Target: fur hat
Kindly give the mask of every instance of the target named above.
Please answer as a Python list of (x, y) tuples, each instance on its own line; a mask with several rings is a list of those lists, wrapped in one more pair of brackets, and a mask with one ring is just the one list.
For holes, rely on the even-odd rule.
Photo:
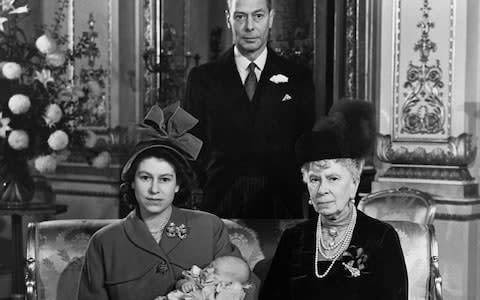
[(352, 158), (354, 159), (365, 158), (373, 148), (376, 138), (376, 127), (374, 106), (369, 102), (358, 100), (346, 100), (342, 99), (334, 103), (327, 117), (317, 121), (313, 128), (312, 132), (304, 134), (298, 139), (295, 148), (297, 161), (302, 165), (307, 162), (327, 159), (346, 158)]

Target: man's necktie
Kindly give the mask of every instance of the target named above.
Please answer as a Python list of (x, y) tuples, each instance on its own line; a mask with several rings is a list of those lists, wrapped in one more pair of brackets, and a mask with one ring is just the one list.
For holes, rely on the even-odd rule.
[(250, 101), (252, 100), (254, 95), (257, 84), (257, 79), (255, 74), (255, 70), (256, 66), (253, 62), (248, 65), (249, 72), (246, 78), (244, 86), (245, 86), (245, 90)]

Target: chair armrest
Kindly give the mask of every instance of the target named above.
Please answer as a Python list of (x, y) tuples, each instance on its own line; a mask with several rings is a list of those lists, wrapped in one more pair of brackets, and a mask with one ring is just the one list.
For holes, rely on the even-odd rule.
[(435, 230), (433, 225), (429, 225), (429, 229), (431, 238), (431, 254), (430, 263), (431, 267), (430, 282), (430, 299), (439, 300), (443, 300), (442, 291), (442, 279), (439, 268), (438, 244), (435, 234)]
[(431, 291), (435, 294), (431, 295), (432, 299), (437, 300), (441, 300), (443, 299), (442, 292), (442, 280), (439, 269), (438, 262), (439, 261), (438, 256), (432, 256), (431, 259), (431, 281), (432, 287)]

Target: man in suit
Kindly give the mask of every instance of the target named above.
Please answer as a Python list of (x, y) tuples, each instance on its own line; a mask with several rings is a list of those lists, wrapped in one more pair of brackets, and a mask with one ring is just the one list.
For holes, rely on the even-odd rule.
[(200, 209), (214, 213), (221, 217), (236, 218), (302, 218), (302, 198), (305, 194), (305, 187), (301, 181), (300, 172), (294, 156), (294, 144), (298, 136), (304, 132), (311, 130), (314, 120), (314, 91), (311, 73), (308, 69), (288, 61), (280, 57), (267, 47), (267, 40), (274, 16), (270, 0), (227, 0), (228, 8), (226, 12), (227, 26), (232, 30), (234, 45), (216, 61), (193, 68), (189, 75), (184, 108), (200, 120), (194, 133), (204, 141), (204, 145), (197, 168), (204, 194)]

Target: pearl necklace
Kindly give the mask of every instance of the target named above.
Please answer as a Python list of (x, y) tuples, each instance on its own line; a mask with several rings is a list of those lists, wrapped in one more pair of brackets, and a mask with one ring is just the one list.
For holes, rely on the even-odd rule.
[(168, 219), (160, 223), (160, 225), (157, 230), (153, 230), (149, 229), (150, 232), (153, 237), (157, 243), (161, 240), (161, 237), (163, 233), (164, 229), (166, 226), (169, 220)]
[(332, 250), (338, 247), (338, 245), (342, 242), (345, 237), (346, 233), (346, 230), (343, 234), (340, 239), (336, 242), (335, 241), (336, 236), (337, 238), (338, 233), (336, 229), (334, 228), (328, 228), (330, 229), (326, 229), (327, 233), (332, 239), (332, 241), (327, 243), (329, 244), (328, 245), (326, 244), (322, 234), (320, 237), (320, 241), (323, 248), (327, 250)]
[[(322, 278), (326, 277), (332, 268), (335, 262), (343, 253), (347, 249), (352, 237), (356, 221), (357, 215), (356, 209), (354, 206), (353, 209), (352, 216), (347, 228), (345, 235), (342, 239), (336, 246), (340, 245), (337, 251), (334, 252), (333, 255), (327, 255), (322, 249), (322, 241), (321, 243), (322, 236), (321, 219), (321, 215), (319, 215), (317, 223), (316, 240), (316, 247), (314, 264), (315, 274), (317, 278)], [(319, 274), (318, 269), (318, 257), (319, 253), (326, 259), (332, 260), (331, 264), (323, 274)], [(327, 250), (332, 250), (330, 249), (324, 248)]]

